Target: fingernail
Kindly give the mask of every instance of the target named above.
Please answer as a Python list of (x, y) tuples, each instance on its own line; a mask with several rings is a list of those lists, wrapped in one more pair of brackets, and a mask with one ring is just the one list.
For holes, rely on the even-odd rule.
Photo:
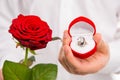
[(67, 32), (65, 30), (63, 38), (67, 38), (68, 36)]

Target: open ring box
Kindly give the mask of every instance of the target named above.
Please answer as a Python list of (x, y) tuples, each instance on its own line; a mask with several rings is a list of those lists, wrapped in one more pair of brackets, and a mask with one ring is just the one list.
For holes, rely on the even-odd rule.
[(74, 55), (75, 56), (82, 59), (87, 58), (93, 54), (95, 53), (96, 49), (96, 43), (93, 38), (94, 34), (95, 36), (96, 30), (94, 23), (89, 19), (85, 17), (81, 16), (77, 18), (72, 21), (69, 26), (68, 31), (69, 36), (70, 34), (71, 40), (71, 41), (69, 45), (70, 46), (72, 51)]

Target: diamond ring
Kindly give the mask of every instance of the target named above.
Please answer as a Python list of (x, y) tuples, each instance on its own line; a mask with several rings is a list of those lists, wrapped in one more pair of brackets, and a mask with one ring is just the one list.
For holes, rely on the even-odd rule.
[(76, 40), (78, 40), (77, 44), (79, 45), (77, 46), (84, 47), (86, 44), (86, 42), (84, 37), (80, 37)]

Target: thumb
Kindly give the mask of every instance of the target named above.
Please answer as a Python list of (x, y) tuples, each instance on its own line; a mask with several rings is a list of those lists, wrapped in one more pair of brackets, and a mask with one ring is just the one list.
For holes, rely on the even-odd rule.
[(96, 33), (93, 38), (94, 38), (95, 42), (98, 44), (100, 44), (101, 40), (102, 42), (102, 37), (100, 33)]
[(103, 53), (108, 53), (109, 49), (107, 44), (102, 40), (102, 37), (100, 33), (96, 33), (94, 36), (94, 39), (97, 44), (97, 50)]
[(69, 35), (67, 30), (64, 31), (63, 40), (63, 45), (69, 45), (69, 42), (70, 44), (71, 39)]

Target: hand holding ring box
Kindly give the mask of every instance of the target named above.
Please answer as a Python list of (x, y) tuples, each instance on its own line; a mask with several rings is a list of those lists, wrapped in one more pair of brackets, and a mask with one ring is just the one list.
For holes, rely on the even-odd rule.
[(89, 19), (85, 17), (81, 16), (77, 18), (72, 21), (69, 26), (68, 31), (69, 34), (72, 40), (71, 41), (69, 45), (71, 48), (74, 55), (75, 56), (82, 59), (87, 58), (93, 54), (95, 53), (96, 49), (96, 43), (93, 38), (94, 34), (95, 36), (96, 31), (95, 24)]

